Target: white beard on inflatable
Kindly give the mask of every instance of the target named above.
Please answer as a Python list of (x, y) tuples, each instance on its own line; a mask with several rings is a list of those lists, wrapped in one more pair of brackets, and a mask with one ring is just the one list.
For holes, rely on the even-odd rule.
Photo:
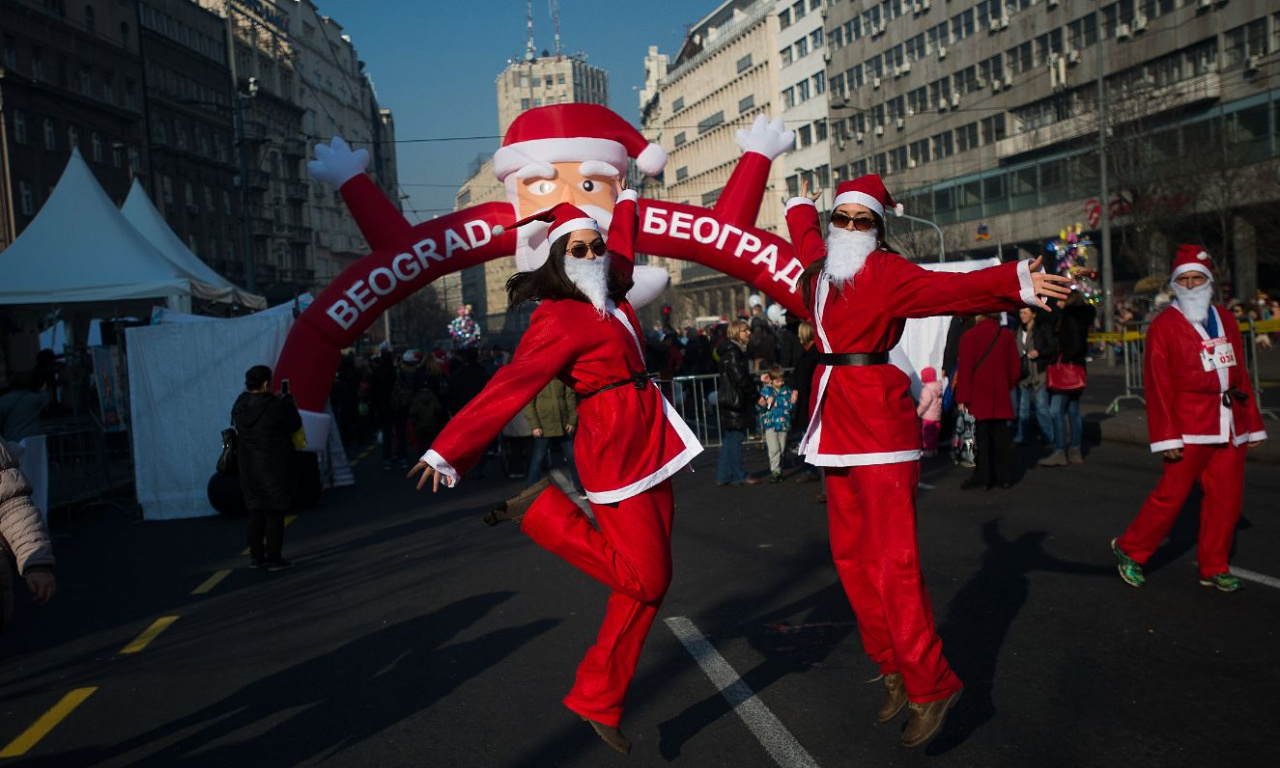
[(835, 287), (853, 289), (855, 276), (865, 264), (868, 257), (877, 247), (877, 230), (873, 229), (865, 232), (829, 227), (829, 233), (826, 241), (827, 253), (824, 271), (831, 279)]
[(1202, 324), (1207, 320), (1209, 310), (1213, 297), (1213, 283), (1210, 281), (1193, 288), (1186, 288), (1175, 282), (1172, 285), (1179, 308), (1188, 319), (1195, 323)]
[(588, 259), (584, 258), (580, 259), (567, 254), (564, 257), (564, 266), (567, 276), (573, 283), (587, 298), (602, 316), (609, 311), (608, 285), (609, 277), (610, 256), (606, 252), (604, 256)]

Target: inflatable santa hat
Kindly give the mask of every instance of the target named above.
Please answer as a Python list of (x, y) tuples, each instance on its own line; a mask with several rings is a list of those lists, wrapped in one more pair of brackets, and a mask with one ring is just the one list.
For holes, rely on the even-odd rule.
[(1175, 257), (1171, 278), (1171, 282), (1183, 273), (1191, 271), (1200, 271), (1211, 281), (1213, 280), (1212, 265), (1209, 254), (1199, 245), (1180, 244)]
[(903, 206), (894, 201), (879, 175), (875, 174), (868, 174), (839, 184), (833, 206), (837, 208), (845, 204), (854, 204), (861, 205), (871, 210), (883, 219), (886, 210), (890, 210), (896, 215), (901, 216), (904, 212)]
[(631, 125), (605, 106), (580, 103), (566, 103), (537, 108), (524, 112), (515, 119), (507, 130), (502, 146), (494, 155), (494, 172), (499, 180), (532, 163), (582, 162), (592, 160), (605, 162), (622, 172), (627, 168), (627, 158), (634, 158), (640, 171), (650, 176), (661, 173), (668, 157), (662, 148), (648, 141)]
[(494, 236), (500, 235), (508, 229), (513, 229), (535, 221), (546, 222), (550, 224), (547, 241), (553, 243), (562, 236), (577, 230), (592, 230), (600, 234), (600, 228), (596, 221), (574, 205), (567, 203), (560, 203), (552, 207), (524, 218), (506, 227), (499, 225), (492, 228)]

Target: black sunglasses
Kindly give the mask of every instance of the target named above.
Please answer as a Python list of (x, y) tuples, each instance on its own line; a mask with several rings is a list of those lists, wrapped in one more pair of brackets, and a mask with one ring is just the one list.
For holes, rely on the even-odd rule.
[(588, 250), (596, 256), (602, 256), (607, 252), (607, 247), (603, 240), (597, 239), (589, 245), (579, 242), (567, 250), (574, 258), (581, 259), (587, 256)]
[(868, 216), (862, 216), (852, 217), (842, 212), (834, 212), (831, 217), (831, 223), (836, 227), (842, 229), (849, 229), (851, 225), (856, 230), (862, 232), (868, 231), (875, 227), (877, 221), (873, 218)]

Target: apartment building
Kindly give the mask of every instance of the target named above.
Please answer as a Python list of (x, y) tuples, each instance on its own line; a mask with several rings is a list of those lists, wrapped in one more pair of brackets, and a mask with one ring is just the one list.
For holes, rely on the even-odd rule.
[[(669, 155), (663, 178), (661, 199), (709, 207), (715, 204), (741, 153), (735, 142), (736, 129), (748, 126), (758, 115), (781, 116), (786, 106), (780, 102), (782, 47), (778, 11), (783, 5), (769, 0), (728, 0), (691, 26), (657, 91), (658, 105), (647, 109), (646, 130), (659, 130), (662, 145)], [(706, 314), (729, 316), (746, 311), (749, 286), (701, 265), (685, 264), (680, 268), (673, 303), (675, 323), (685, 325)], [(775, 165), (756, 226), (779, 233), (783, 223), (779, 201), (785, 189), (784, 168), (793, 167), (794, 158), (783, 156)], [(798, 65), (792, 53), (792, 65), (787, 70), (787, 78), (809, 78), (811, 66), (803, 59)], [(797, 27), (789, 36), (793, 51), (802, 27)], [(809, 123), (808, 109), (797, 111), (795, 119)], [(800, 2), (802, 17), (808, 14), (812, 0)], [(806, 44), (811, 29), (805, 23)]]
[[(1079, 221), (1097, 240), (1102, 207), (1112, 214), (1114, 267), (1118, 284), (1167, 271), (1174, 243), (1200, 242), (1216, 255), (1236, 294), (1250, 296), (1259, 283), (1260, 258), (1265, 286), (1280, 285), (1280, 272), (1273, 257), (1257, 246), (1274, 230), (1280, 194), (1276, 181), (1280, 91), (1274, 74), (1280, 48), (1280, 16), (1273, 4), (1193, 0), (984, 0), (980, 2), (831, 0), (826, 25), (828, 86), (836, 144), (831, 161), (836, 179), (877, 171), (908, 212), (942, 225), (947, 254), (993, 255), (1001, 245), (1005, 256), (1037, 254), (1063, 228)], [(921, 259), (937, 256), (937, 236), (895, 225), (890, 231)], [(1102, 194), (1099, 127), (1105, 126), (1108, 194)]]
[(143, 108), (143, 91), (136, 2), (93, 3), (70, 0), (5, 0), (0, 18), (0, 250), (13, 241), (33, 219), (60, 178), (73, 148), (78, 148), (104, 189), (116, 202), (124, 201), (133, 178), (144, 173), (147, 163)]
[(787, 196), (799, 195), (804, 180), (814, 189), (823, 188), (824, 196), (820, 203), (826, 205), (832, 200), (830, 165), (829, 122), (826, 75), (827, 60), (830, 56), (825, 43), (826, 6), (832, 0), (795, 0), (789, 3), (779, 1), (775, 12), (778, 18), (779, 76), (782, 110), (781, 115), (787, 127), (796, 133), (795, 149), (778, 160), (786, 177)]
[(234, 281), (243, 282), (245, 276), (239, 194), (235, 183), (238, 173), (234, 121), (234, 95), (224, 20), (189, 0), (142, 0), (138, 3), (139, 39), (144, 71), (146, 123), (149, 134), (149, 169), (142, 179), (155, 205), (185, 245), (215, 270)]

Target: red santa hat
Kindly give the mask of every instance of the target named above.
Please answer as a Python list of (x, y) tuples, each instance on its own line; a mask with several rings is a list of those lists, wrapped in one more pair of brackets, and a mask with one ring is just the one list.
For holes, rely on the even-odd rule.
[(574, 205), (567, 203), (560, 203), (555, 206), (522, 219), (506, 227), (499, 225), (492, 227), (494, 236), (500, 235), (508, 229), (516, 228), (534, 221), (548, 222), (550, 224), (547, 241), (553, 243), (562, 236), (577, 230), (592, 230), (600, 234), (601, 231), (596, 221)]
[(883, 219), (887, 210), (891, 210), (895, 215), (902, 216), (904, 207), (894, 201), (879, 175), (875, 174), (867, 174), (852, 180), (843, 182), (838, 186), (833, 208), (846, 204), (854, 204), (861, 205), (873, 211)]
[(634, 158), (637, 166), (645, 175), (654, 176), (664, 169), (667, 157), (661, 147), (646, 140), (642, 134), (615, 112), (601, 105), (578, 103), (565, 103), (537, 108), (524, 112), (515, 119), (507, 130), (502, 146), (494, 155), (494, 173), (502, 181), (510, 174), (534, 162), (552, 163), (597, 160), (610, 164), (621, 172), (626, 169), (628, 157)]
[(1202, 273), (1211, 281), (1213, 280), (1212, 265), (1209, 254), (1199, 245), (1180, 244), (1175, 257), (1171, 278), (1171, 282), (1183, 273), (1191, 271), (1198, 271)]

